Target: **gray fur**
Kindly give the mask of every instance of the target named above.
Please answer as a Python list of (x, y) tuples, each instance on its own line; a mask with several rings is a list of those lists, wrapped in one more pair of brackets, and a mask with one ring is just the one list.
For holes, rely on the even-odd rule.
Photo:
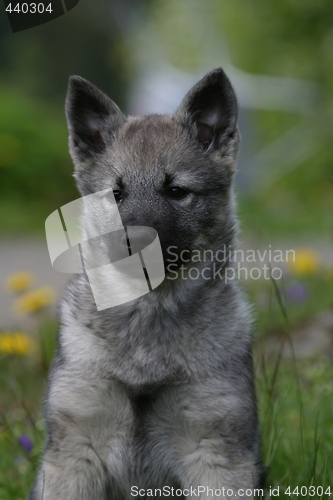
[[(259, 488), (262, 474), (259, 436), (251, 357), (251, 320), (249, 308), (236, 282), (225, 283), (222, 279), (169, 279), (168, 275), (157, 289), (129, 303), (102, 311), (97, 311), (86, 275), (77, 275), (69, 286), (61, 304), (61, 324), (58, 349), (50, 375), (45, 405), (47, 443), (39, 474), (28, 500), (56, 500), (113, 500), (130, 498), (131, 486), (155, 489), (168, 485), (184, 489), (203, 485), (213, 488), (233, 488), (235, 493), (240, 488)], [(236, 98), (230, 83), (221, 68), (209, 73), (192, 88), (174, 116), (125, 117), (111, 100), (91, 84), (76, 76), (70, 79), (66, 108), (70, 134), (70, 149), (79, 191), (84, 195), (111, 187), (124, 193), (119, 209), (124, 225), (152, 226), (158, 231), (165, 259), (169, 245), (191, 250), (220, 249), (225, 245), (234, 247), (237, 230), (232, 184), (239, 141)], [(175, 185), (186, 189), (189, 193), (180, 199), (170, 198), (169, 189)], [(87, 234), (98, 220), (90, 213), (84, 223)], [(214, 263), (202, 262), (190, 265), (201, 269)], [(179, 256), (176, 267), (183, 263)]]

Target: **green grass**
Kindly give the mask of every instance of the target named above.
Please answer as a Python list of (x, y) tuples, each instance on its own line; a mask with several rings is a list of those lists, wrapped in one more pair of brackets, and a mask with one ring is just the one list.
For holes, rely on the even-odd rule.
[[(290, 327), (298, 327), (311, 321), (320, 313), (325, 310), (333, 308), (333, 271), (328, 272), (324, 269), (317, 273), (298, 277), (294, 276), (285, 276), (279, 282), (279, 286), (281, 299), (288, 311), (288, 319)], [(248, 292), (251, 302), (255, 307), (256, 330), (266, 334), (280, 333), (283, 329), (286, 321), (281, 313), (281, 307), (274, 291), (270, 283), (264, 280), (256, 281), (252, 281), (243, 283)], [(302, 287), (307, 296), (302, 297), (298, 300), (288, 300), (288, 291), (294, 287)]]
[[(268, 468), (267, 485), (274, 487), (280, 486), (282, 493), (290, 485), (293, 491), (296, 486), (323, 486), (325, 490), (332, 484), (333, 478), (332, 468), (333, 464), (333, 437), (331, 432), (333, 412), (333, 375), (332, 360), (324, 355), (300, 361), (278, 361), (278, 352), (274, 360), (256, 352), (257, 370), (257, 386), (265, 463)], [(328, 494), (322, 498), (331, 498)], [(289, 498), (297, 498), (296, 494)], [(278, 366), (276, 375), (276, 362)], [(310, 498), (309, 494), (304, 498)]]
[(45, 220), (51, 213), (59, 207), (54, 204), (46, 204), (45, 202), (31, 201), (24, 203), (23, 202), (19, 203), (15, 201), (7, 199), (3, 199), (0, 203), (0, 219), (1, 237), (28, 237), (45, 235)]
[[(4, 355), (0, 357), (0, 457), (0, 500), (16, 500), (25, 499), (35, 476), (44, 442), (44, 425), (41, 413), (42, 400), (48, 371), (55, 349), (55, 344), (57, 325), (53, 319), (44, 319), (38, 331), (32, 336), (36, 342), (37, 348), (33, 354), (27, 357)], [(21, 434), (27, 435), (35, 445), (30, 455), (19, 445), (18, 439)]]
[[(265, 335), (261, 335), (255, 352), (258, 396), (263, 443), (264, 459), (268, 470), (267, 486), (273, 488), (279, 487), (281, 495), (287, 498), (296, 498), (300, 495), (306, 498), (331, 498), (333, 491), (332, 487), (333, 481), (333, 436), (331, 430), (333, 411), (333, 376), (332, 355), (322, 354), (308, 359), (296, 360), (291, 334), (289, 312), (283, 300), (283, 291), (278, 287), (278, 283), (273, 281), (273, 291), (284, 326), (281, 330), (279, 347), (274, 355), (268, 356), (265, 351)], [(282, 355), (284, 343), (290, 343), (292, 354), (291, 361), (283, 360)]]
[(322, 239), (327, 239), (327, 235), (333, 234), (333, 212), (329, 201), (333, 195), (333, 189), (327, 180), (327, 188), (331, 190), (320, 199), (319, 194), (317, 204), (314, 202), (310, 204), (306, 199), (306, 193), (300, 194), (296, 194), (292, 189), (280, 188), (275, 184), (272, 188), (260, 195), (246, 196), (238, 196), (238, 214), (244, 233), (249, 234), (252, 240), (255, 239), (261, 242), (271, 242), (299, 238), (306, 239), (313, 238)]
[[(289, 341), (289, 327), (298, 323), (305, 313), (302, 307), (308, 308), (308, 318), (313, 316), (315, 310), (333, 303), (327, 292), (318, 295), (311, 305), (285, 304), (282, 291), (278, 294), (272, 283), (266, 283), (271, 298), (265, 311), (258, 312), (257, 339), (255, 346), (255, 362), (256, 380), (263, 446), (263, 458), (268, 470), (267, 477), (267, 487), (280, 488), (280, 497), (297, 499), (297, 495), (282, 495), (289, 485), (292, 492), (297, 487), (323, 486), (325, 492), (330, 484), (333, 492), (333, 435), (332, 431), (333, 403), (333, 367), (331, 355), (325, 353), (302, 360), (286, 360), (281, 357), (279, 347), (273, 355), (266, 343), (271, 331), (279, 331), (281, 343)], [(41, 414), (41, 407), (47, 374), (54, 351), (57, 324), (50, 319), (42, 321), (39, 331), (34, 334), (39, 347), (32, 355), (23, 357), (4, 355), (0, 358), (0, 500), (24, 500), (36, 474), (44, 443), (44, 426)], [(29, 455), (21, 447), (17, 439), (23, 434), (28, 435), (34, 444), (33, 452)], [(324, 277), (307, 278), (307, 283), (315, 296), (319, 291), (319, 283)], [(321, 498), (320, 495), (299, 495), (300, 498)], [(252, 290), (252, 297), (256, 296), (257, 290)], [(323, 495), (326, 500), (331, 495)]]

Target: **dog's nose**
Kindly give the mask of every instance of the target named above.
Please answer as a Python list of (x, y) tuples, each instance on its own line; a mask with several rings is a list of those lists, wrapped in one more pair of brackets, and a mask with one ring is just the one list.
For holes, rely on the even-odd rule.
[(137, 253), (142, 250), (149, 245), (150, 245), (155, 237), (156, 233), (153, 229), (146, 226), (126, 226), (125, 230), (121, 240), (123, 245), (129, 248), (131, 254)]

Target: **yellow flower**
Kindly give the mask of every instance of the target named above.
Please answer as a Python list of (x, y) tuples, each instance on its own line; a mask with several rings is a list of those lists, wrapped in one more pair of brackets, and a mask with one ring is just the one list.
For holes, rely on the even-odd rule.
[(27, 355), (31, 351), (34, 346), (34, 341), (25, 334), (18, 332), (5, 332), (0, 335), (0, 352), (6, 354)]
[(17, 298), (13, 305), (14, 311), (20, 314), (25, 314), (34, 312), (44, 308), (48, 306), (54, 302), (55, 298), (55, 290), (51, 287), (46, 286), (41, 288), (28, 292), (21, 296)]
[(318, 255), (314, 250), (304, 248), (304, 249), (300, 248), (295, 250), (295, 256), (292, 261), (290, 258), (288, 261), (288, 267), (291, 273), (297, 275), (311, 274), (315, 273), (318, 269), (320, 264), (320, 260)]
[(5, 288), (10, 292), (18, 292), (23, 291), (30, 287), (34, 281), (34, 277), (31, 273), (27, 272), (21, 272), (10, 275), (6, 280), (5, 283)]

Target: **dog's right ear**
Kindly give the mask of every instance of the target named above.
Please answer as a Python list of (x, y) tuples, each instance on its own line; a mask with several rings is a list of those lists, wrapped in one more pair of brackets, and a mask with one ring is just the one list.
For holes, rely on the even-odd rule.
[(103, 153), (107, 145), (111, 142), (117, 131), (124, 123), (126, 119), (118, 107), (112, 100), (96, 87), (86, 80), (78, 76), (70, 77), (66, 101), (66, 114), (70, 138), (70, 149), (73, 158), (77, 157), (82, 160), (87, 159), (99, 154)]

